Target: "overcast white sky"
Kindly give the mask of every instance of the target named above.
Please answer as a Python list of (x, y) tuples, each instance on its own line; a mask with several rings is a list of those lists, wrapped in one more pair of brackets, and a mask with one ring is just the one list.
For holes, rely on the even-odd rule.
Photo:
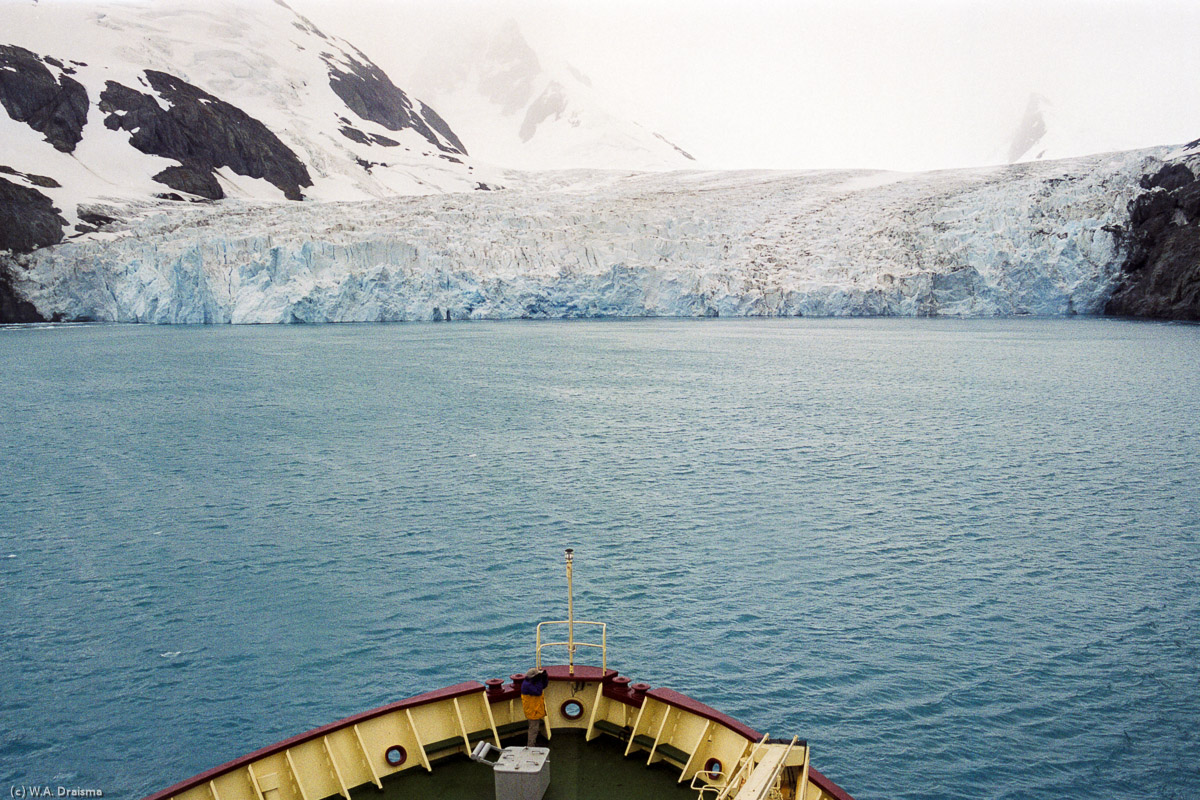
[(644, 120), (713, 167), (875, 167), (909, 170), (998, 163), (1032, 91), (1053, 102), (1052, 132), (1061, 155), (1185, 142), (1200, 137), (1200, 0), (992, 0), (848, 0), (825, 2), (753, 0), (611, 0), (484, 3), (458, 0), (288, 0), (323, 29), (356, 43), (401, 86), (430, 41), (452, 29), (494, 25), (508, 17), (516, 19), (535, 51), (566, 60), (590, 76), (597, 87), (640, 108)]

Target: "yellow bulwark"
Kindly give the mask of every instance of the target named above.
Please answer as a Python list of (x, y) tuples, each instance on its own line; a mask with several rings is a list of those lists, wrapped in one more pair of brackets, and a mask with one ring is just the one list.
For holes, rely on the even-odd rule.
[[(340, 795), (350, 800), (351, 790), (364, 785), (382, 786), (389, 778), (410, 769), (435, 771), (439, 760), (467, 754), (481, 738), (501, 747), (502, 740), (524, 738), (526, 723), (522, 710), (518, 683), (495, 681), (459, 684), (378, 708), (300, 735), (221, 766), (151, 796), (148, 800), (319, 800)], [(849, 800), (847, 795), (808, 766), (808, 748), (797, 740), (775, 744), (750, 728), (680, 693), (631, 683), (611, 670), (578, 665), (546, 667), (551, 680), (545, 694), (549, 729), (577, 729), (588, 741), (604, 735), (622, 741), (627, 758), (671, 766), (706, 800)]]

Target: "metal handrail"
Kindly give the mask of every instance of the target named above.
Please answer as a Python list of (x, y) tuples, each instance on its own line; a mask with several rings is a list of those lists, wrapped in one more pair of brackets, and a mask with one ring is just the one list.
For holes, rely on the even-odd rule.
[(753, 747), (747, 755), (740, 760), (717, 796), (717, 800), (725, 800), (745, 785), (747, 779), (752, 771), (758, 755), (768, 744), (769, 734), (764, 734), (763, 738)]
[[(573, 674), (575, 663), (575, 650), (580, 647), (599, 648), (602, 653), (602, 670), (607, 671), (607, 640), (606, 623), (571, 620), (547, 621), (538, 624), (536, 634), (536, 666), (540, 669), (542, 665), (542, 650), (547, 647), (564, 646), (568, 647), (568, 664)], [(543, 626), (552, 626), (555, 625), (569, 625), (570, 636), (567, 641), (543, 641), (542, 630)], [(589, 626), (600, 628), (600, 643), (580, 641), (574, 638), (573, 626)]]
[[(769, 736), (764, 736), (747, 757), (740, 763), (722, 792), (717, 796), (717, 800), (731, 796), (737, 800), (759, 764), (760, 753), (770, 746), (782, 746), (782, 742), (773, 745), (769, 741)], [(758, 794), (757, 797), (771, 796), (771, 793), (777, 793), (777, 783), (789, 756), (799, 740), (799, 735), (793, 737), (787, 745), (767, 780), (763, 782), (763, 790), (769, 795)]]
[(721, 778), (728, 778), (722, 771), (708, 772), (699, 769), (693, 776), (689, 785), (691, 789), (698, 792), (698, 800), (703, 800), (705, 797), (705, 792), (711, 792), (714, 797), (719, 795), (723, 787), (719, 782)]
[(774, 787), (780, 775), (785, 767), (787, 759), (791, 752), (795, 747), (800, 736), (797, 735), (792, 738), (778, 764), (772, 772), (771, 776), (767, 782), (768, 787)]

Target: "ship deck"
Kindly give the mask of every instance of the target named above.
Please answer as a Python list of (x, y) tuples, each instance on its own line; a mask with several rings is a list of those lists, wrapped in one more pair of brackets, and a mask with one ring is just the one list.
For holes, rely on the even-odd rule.
[[(696, 800), (692, 780), (708, 781), (715, 772), (734, 785), (740, 800), (760, 800), (780, 794), (790, 800), (851, 800), (850, 796), (809, 765), (807, 742), (772, 740), (740, 722), (672, 689), (650, 687), (604, 668), (548, 666), (549, 685), (545, 688), (551, 781), (546, 800)], [(375, 708), (284, 740), (213, 768), (152, 795), (146, 800), (317, 800), (340, 797), (350, 800), (460, 800), (485, 800), (496, 795), (491, 766), (470, 761), (466, 754), (480, 741), (522, 745), (527, 728), (518, 682), (524, 675), (514, 673), (512, 681), (464, 682)]]
[[(679, 770), (659, 764), (647, 766), (644, 753), (623, 757), (624, 745), (604, 735), (586, 743), (581, 731), (556, 730), (549, 745), (539, 739), (539, 746), (549, 746), (551, 779), (544, 800), (696, 800), (696, 792), (678, 781)], [(494, 780), (491, 768), (460, 755), (434, 763), (432, 772), (410, 770), (384, 780), (382, 794), (372, 785), (362, 786), (352, 792), (352, 800), (485, 800), (494, 797)], [(520, 742), (513, 740), (507, 744), (524, 744)]]

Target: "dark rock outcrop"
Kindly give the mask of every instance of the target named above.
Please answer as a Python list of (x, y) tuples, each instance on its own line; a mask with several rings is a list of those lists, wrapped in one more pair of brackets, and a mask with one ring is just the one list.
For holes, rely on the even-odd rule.
[(1195, 181), (1195, 176), (1187, 165), (1182, 163), (1174, 163), (1166, 165), (1152, 175), (1143, 175), (1139, 182), (1142, 188), (1147, 190), (1158, 188), (1170, 191), (1182, 188)]
[(468, 155), (465, 147), (447, 123), (434, 110), (418, 100), (421, 116), (433, 130), (442, 135), (452, 146), (452, 150), (462, 155)]
[(78, 215), (81, 221), (75, 225), (75, 231), (82, 233), (88, 233), (102, 230), (108, 226), (118, 222), (117, 218), (95, 211), (84, 210), (84, 206), (79, 208)]
[[(82, 129), (86, 123), (89, 101), (86, 89), (78, 82), (64, 74), (58, 80), (44, 63), (49, 63), (61, 69), (62, 63), (49, 57), (43, 58), (26, 49), (11, 45), (0, 45), (0, 102), (12, 119), (27, 124), (34, 130), (43, 134), (48, 142), (61, 152), (72, 152), (82, 137)], [(62, 72), (74, 72), (68, 68)]]
[[(1008, 163), (1014, 163), (1031, 152), (1043, 139), (1047, 131), (1043, 109), (1046, 99), (1036, 94), (1031, 94), (1028, 100), (1024, 114), (1010, 142), (1008, 153)], [(1040, 159), (1044, 153), (1044, 144), (1042, 149), (1036, 153), (1035, 159)]]
[(367, 134), (354, 128), (347, 126), (342, 126), (339, 130), (342, 135), (354, 142), (365, 145), (370, 144), (371, 140)]
[(557, 83), (551, 83), (537, 99), (530, 104), (519, 130), (519, 136), (523, 142), (528, 142), (535, 134), (538, 126), (544, 121), (553, 116), (556, 120), (566, 111), (567, 105), (566, 93), (563, 87)]
[(13, 289), (9, 272), (10, 267), (3, 258), (0, 258), (0, 324), (39, 322), (46, 321), (33, 304), (19, 297)]
[(696, 161), (695, 157), (683, 149), (666, 138), (662, 134), (655, 132), (654, 136), (672, 148), (685, 158), (692, 161)]
[(63, 238), (63, 229), (67, 223), (59, 214), (50, 198), (35, 189), (17, 184), (0, 177), (0, 250), (7, 250), (19, 253), (30, 252), (37, 248), (60, 243)]
[(1200, 184), (1192, 170), (1184, 163), (1167, 164), (1153, 174), (1143, 176), (1141, 186), (1148, 190), (1133, 200), (1130, 206), (1130, 226), (1126, 236), (1127, 254), (1120, 283), (1104, 309), (1107, 315), (1200, 321)]
[(441, 151), (466, 155), (466, 149), (447, 124), (434, 111), (421, 103), (419, 111), (408, 96), (392, 82), (384, 72), (359, 53), (363, 60), (350, 59), (348, 65), (328, 54), (323, 57), (329, 70), (331, 88), (353, 112), (363, 119), (375, 122), (393, 131), (412, 129)]
[(129, 131), (131, 144), (142, 152), (178, 160), (182, 166), (167, 169), (155, 176), (155, 180), (178, 190), (217, 200), (224, 196), (213, 174), (214, 169), (226, 166), (238, 174), (265, 179), (280, 189), (288, 199), (303, 200), (301, 188), (313, 185), (307, 167), (266, 126), (240, 109), (178, 78), (163, 72), (146, 70), (145, 75), (153, 90), (169, 104), (165, 111), (152, 96), (110, 81), (101, 95), (99, 109), (108, 115), (105, 119), (106, 128)]
[[(50, 198), (35, 189), (20, 185), (0, 177), (0, 251), (29, 252), (37, 248), (61, 242), (66, 221), (59, 215)], [(33, 305), (18, 295), (13, 286), (11, 271), (15, 268), (7, 257), (0, 256), (0, 323), (29, 322), (45, 321)]]
[[(348, 125), (343, 125), (339, 130), (342, 135), (354, 142), (367, 145), (376, 144), (386, 147), (394, 147), (399, 146), (399, 142), (378, 134), (368, 134), (353, 127)], [(446, 158), (449, 156), (440, 156)]]
[(51, 177), (21, 172), (6, 166), (0, 164), (0, 173), (16, 176), (23, 179), (32, 185), (42, 188), (61, 188), (61, 184)]
[(223, 191), (211, 171), (185, 166), (176, 166), (167, 168), (154, 176), (153, 180), (177, 190), (213, 200), (218, 200), (224, 197)]

